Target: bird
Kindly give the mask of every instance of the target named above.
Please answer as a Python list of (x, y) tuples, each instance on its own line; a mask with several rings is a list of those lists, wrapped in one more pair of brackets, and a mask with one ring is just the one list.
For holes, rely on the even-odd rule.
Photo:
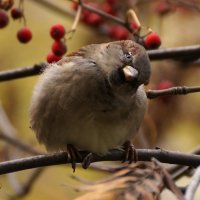
[(133, 156), (133, 149), (132, 138), (136, 135), (144, 117), (147, 107), (147, 97), (145, 91), (144, 85), (148, 84), (151, 73), (150, 63), (148, 55), (145, 49), (139, 44), (131, 40), (121, 40), (106, 43), (94, 44), (90, 44), (81, 48), (76, 51), (69, 54), (56, 63), (52, 63), (48, 65), (40, 76), (38, 81), (34, 89), (30, 105), (30, 126), (35, 133), (38, 141), (46, 146), (46, 150), (52, 152), (67, 151), (71, 157), (72, 167), (75, 172), (76, 164), (76, 159), (79, 155), (79, 149), (90, 153), (83, 160), (83, 167), (88, 168), (92, 155), (102, 156), (106, 154), (111, 150), (122, 146), (126, 150), (125, 160), (132, 162)]

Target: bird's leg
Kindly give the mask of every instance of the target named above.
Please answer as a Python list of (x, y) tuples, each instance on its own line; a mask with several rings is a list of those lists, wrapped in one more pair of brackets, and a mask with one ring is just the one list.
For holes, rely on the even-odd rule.
[(138, 158), (137, 152), (134, 146), (131, 141), (127, 141), (123, 144), (123, 148), (125, 152), (125, 156), (122, 162), (130, 161), (129, 162), (130, 165), (133, 161), (136, 162), (137, 162)]
[(85, 157), (82, 162), (82, 167), (85, 169), (87, 169), (94, 160), (98, 157), (100, 157), (96, 154), (92, 153), (88, 153)]
[(67, 151), (70, 157), (72, 166), (73, 172), (75, 172), (76, 166), (76, 162), (77, 158), (81, 159), (81, 156), (77, 149), (72, 145), (71, 144), (67, 144)]

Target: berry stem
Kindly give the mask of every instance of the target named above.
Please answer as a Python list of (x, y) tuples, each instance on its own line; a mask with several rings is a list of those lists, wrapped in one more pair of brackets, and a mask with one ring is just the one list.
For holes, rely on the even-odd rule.
[(129, 9), (127, 12), (127, 16), (126, 14), (127, 20), (126, 18), (127, 22), (131, 22), (131, 21), (135, 22), (138, 27), (138, 29), (136, 31), (140, 30), (141, 26), (141, 24), (134, 10), (133, 9)]
[(19, 3), (19, 9), (23, 10), (22, 11), (23, 13), (24, 9), (24, 0), (20, 0)]
[(23, 26), (26, 27), (27, 23), (26, 16), (25, 18), (24, 11), (24, 0), (20, 0), (19, 2), (19, 6), (18, 7), (22, 12), (23, 13), (22, 18), (23, 22)]
[(82, 11), (82, 4), (79, 4), (78, 9), (76, 13), (76, 15), (73, 23), (71, 28), (67, 33), (68, 35), (67, 40), (71, 39), (73, 36), (76, 30), (78, 23), (79, 23)]

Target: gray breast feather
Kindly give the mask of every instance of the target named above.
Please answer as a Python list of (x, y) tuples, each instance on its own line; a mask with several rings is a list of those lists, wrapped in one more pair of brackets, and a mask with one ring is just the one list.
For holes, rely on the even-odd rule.
[(85, 66), (79, 67), (72, 65), (74, 64), (69, 62), (62, 66), (53, 65), (43, 73), (45, 73), (39, 81), (35, 88), (30, 110), (30, 120), (31, 126), (35, 132), (40, 142), (44, 143), (49, 150), (65, 150), (68, 143), (75, 145), (78, 148), (98, 153), (104, 153), (110, 149), (115, 147), (121, 144), (135, 134), (143, 118), (146, 107), (146, 98), (143, 86), (140, 86), (136, 94), (132, 96), (124, 97), (119, 96), (112, 91), (107, 85), (101, 71), (93, 68), (96, 66)]

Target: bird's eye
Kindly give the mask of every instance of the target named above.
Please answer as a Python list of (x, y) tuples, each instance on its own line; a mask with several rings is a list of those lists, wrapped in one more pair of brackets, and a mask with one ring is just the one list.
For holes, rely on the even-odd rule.
[(129, 52), (124, 55), (125, 59), (125, 61), (127, 64), (131, 62), (132, 62), (132, 54), (133, 53)]

